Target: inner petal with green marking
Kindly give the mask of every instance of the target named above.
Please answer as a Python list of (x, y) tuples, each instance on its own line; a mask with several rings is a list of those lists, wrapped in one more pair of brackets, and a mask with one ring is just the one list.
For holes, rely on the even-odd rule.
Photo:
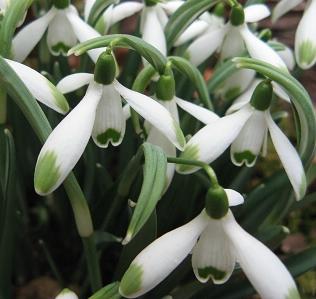
[(119, 141), (121, 137), (121, 133), (114, 129), (110, 128), (105, 131), (107, 132), (102, 133), (97, 136), (97, 141), (102, 145), (106, 146), (110, 142), (115, 144), (115, 143), (119, 142)]
[(199, 276), (204, 279), (207, 279), (211, 277), (216, 281), (217, 280), (223, 280), (225, 277), (227, 273), (226, 272), (215, 268), (211, 266), (210, 266), (203, 268), (199, 268), (198, 271)]
[(242, 152), (237, 152), (233, 154), (234, 158), (234, 159), (236, 162), (236, 163), (241, 165), (245, 163), (246, 165), (246, 166), (250, 167), (253, 166), (256, 160), (257, 156), (252, 153), (251, 151), (247, 150), (246, 150)]
[(310, 65), (315, 60), (316, 56), (316, 44), (309, 40), (307, 40), (305, 41), (299, 45), (298, 55), (299, 61), (301, 65)]

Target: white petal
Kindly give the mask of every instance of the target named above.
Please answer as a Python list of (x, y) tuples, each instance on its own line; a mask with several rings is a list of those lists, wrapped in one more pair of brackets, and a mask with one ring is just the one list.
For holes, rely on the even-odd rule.
[(228, 31), (222, 45), (220, 59), (223, 60), (234, 57), (239, 56), (245, 51), (245, 47), (240, 34), (238, 28), (230, 25), (228, 23), (227, 28), (227, 32)]
[(274, 8), (272, 14), (272, 21), (274, 22), (289, 11), (302, 2), (304, 1), (302, 0), (282, 0), (278, 2)]
[[(79, 41), (82, 42), (86, 41), (93, 38), (100, 37), (100, 35), (97, 31), (82, 20), (71, 8), (67, 10), (67, 17), (72, 26), (74, 32)], [(105, 51), (105, 48), (96, 48), (98, 49), (89, 50), (88, 53), (91, 58), (94, 62), (96, 62), (100, 54)]]
[(30, 92), (36, 99), (42, 103), (58, 112), (63, 114), (68, 112), (69, 108), (68, 104), (65, 98), (52, 83), (39, 73), (31, 68), (27, 66), (11, 60), (6, 60), (6, 61), (18, 75)]
[(288, 69), (291, 70), (293, 70), (295, 66), (295, 62), (294, 53), (292, 49), (284, 45), (285, 49), (281, 51), (278, 51), (277, 53), (285, 63), (286, 64)]
[(232, 113), (238, 110), (250, 102), (251, 98), (252, 95), (257, 85), (261, 82), (259, 79), (255, 79), (252, 83), (243, 94), (240, 95), (234, 102), (227, 111), (226, 114), (227, 115)]
[(253, 4), (255, 5), (250, 5), (246, 7), (245, 7), (244, 11), (245, 15), (245, 22), (251, 22), (251, 23), (260, 21), (265, 18), (266, 18), (270, 15), (270, 11), (268, 7), (266, 5), (262, 4)]
[(56, 86), (59, 91), (64, 94), (74, 91), (88, 84), (93, 78), (93, 74), (85, 73), (74, 73), (76, 74), (69, 75), (63, 78)]
[(244, 25), (239, 27), (240, 29), (240, 34), (241, 34), (244, 41), (247, 49), (251, 57), (271, 64), (277, 67), (286, 72), (287, 72), (287, 68), (284, 62), (276, 52), (266, 43), (261, 40), (257, 37), (250, 31), (246, 25)]
[[(191, 160), (199, 160), (206, 163), (210, 163), (219, 157), (230, 145), (236, 138), (247, 120), (250, 117), (254, 110), (249, 104), (242, 109), (230, 115), (225, 116), (199, 130), (189, 141), (180, 157)], [(177, 166), (177, 172), (189, 174), (199, 169), (197, 167), (184, 165)]]
[(283, 166), (294, 189), (297, 200), (301, 199), (304, 195), (306, 191), (306, 179), (304, 169), (302, 163), (298, 154), (296, 150), (293, 146), (288, 139), (274, 122), (269, 112), (266, 112), (266, 118), (268, 125), (271, 138), (275, 148), (281, 161)]
[(275, 82), (272, 82), (273, 90), (276, 95), (282, 99), (289, 103), (291, 102), (289, 96), (286, 91), (282, 88), (282, 86)]
[(232, 162), (237, 166), (241, 166), (245, 163), (246, 167), (253, 167), (262, 147), (267, 130), (267, 126), (265, 117), (265, 113), (261, 111), (255, 110), (251, 116), (247, 121), (237, 137), (233, 143), (230, 150)]
[(164, 27), (165, 29), (165, 27), (168, 22), (168, 16), (166, 12), (164, 11), (160, 5), (157, 5), (156, 7), (156, 11), (158, 19), (163, 29)]
[(203, 232), (196, 246), (194, 247), (192, 255), (192, 265), (195, 275), (200, 282), (205, 283), (211, 278), (215, 284), (223, 284), (229, 279), (234, 269), (235, 263), (235, 258), (230, 248), (230, 244), (222, 227), (221, 221), (210, 219), (207, 228)]
[(127, 120), (131, 117), (130, 106), (129, 104), (125, 104), (123, 107), (123, 111), (125, 119), (126, 120)]
[(225, 80), (223, 85), (220, 90), (220, 92), (226, 100), (230, 100), (234, 99), (237, 95), (239, 95), (247, 89), (252, 81), (254, 80), (256, 73), (255, 71), (248, 69), (240, 69), (232, 74), (229, 78)]
[(50, 50), (53, 55), (61, 55), (59, 54), (67, 55), (68, 50), (73, 47), (77, 43), (77, 39), (75, 35), (71, 25), (66, 16), (65, 10), (58, 10), (58, 11), (53, 19), (50, 23), (48, 27), (47, 38), (47, 44)]
[(98, 105), (92, 136), (95, 143), (100, 147), (106, 148), (110, 141), (112, 145), (116, 146), (121, 143), (125, 133), (125, 127), (126, 123), (122, 107), (122, 101), (120, 96), (117, 92), (112, 85), (103, 85), (103, 94), (101, 99)]
[(185, 3), (185, 1), (177, 0), (171, 0), (173, 1), (163, 2), (158, 4), (166, 11), (168, 15), (172, 15), (177, 9)]
[[(208, 223), (208, 217), (204, 211), (190, 222), (180, 227), (165, 234), (156, 240), (139, 253), (123, 277), (120, 286), (120, 294), (127, 298), (135, 298), (144, 294), (155, 287), (157, 285), (164, 279), (181, 263), (190, 252), (195, 244), (197, 239)], [(140, 282), (139, 288), (135, 291), (135, 287), (130, 289), (130, 285), (136, 277)]]
[(242, 269), (262, 299), (274, 299), (299, 298), (295, 283), (289, 272), (276, 255), (272, 251), (241, 228), (235, 220), (231, 212), (229, 212), (222, 221), (223, 223), (223, 228), (230, 240), (232, 248)]
[(89, 17), (90, 12), (93, 6), (96, 1), (97, 0), (85, 0), (84, 13), (84, 17), (85, 21), (87, 21)]
[(96, 108), (102, 95), (102, 86), (92, 82), (89, 87), (85, 96), (82, 100), (59, 124), (50, 135), (46, 141), (39, 155), (36, 166), (34, 179), (36, 192), (41, 195), (45, 195), (50, 193), (57, 189), (77, 163), (81, 156), (90, 138), (95, 118)]
[(55, 298), (56, 299), (78, 299), (78, 296), (72, 291), (68, 289), (66, 289), (62, 290)]
[(43, 36), (49, 24), (54, 17), (57, 11), (55, 8), (52, 8), (43, 16), (32, 22), (26, 26), (21, 29), (18, 33), (13, 39), (12, 44), (13, 59), (20, 62), (23, 62)]
[(201, 64), (217, 50), (222, 43), (226, 33), (227, 27), (221, 27), (223, 28), (218, 28), (207, 31), (202, 35), (195, 40), (188, 48), (186, 52), (188, 55), (189, 59), (192, 64), (197, 66)]
[(183, 134), (176, 120), (173, 119), (169, 111), (157, 102), (149, 97), (137, 92), (131, 90), (126, 88), (122, 85), (116, 80), (114, 80), (113, 84), (115, 88), (134, 110), (166, 136), (179, 150), (183, 149), (185, 142)]
[(190, 114), (205, 124), (209, 124), (219, 119), (219, 116), (215, 113), (205, 108), (190, 102), (183, 100), (179, 98), (175, 98), (177, 103), (182, 109)]
[(150, 44), (156, 48), (164, 55), (166, 55), (167, 51), (166, 46), (166, 42), (164, 33), (163, 28), (158, 18), (157, 13), (155, 7), (146, 7), (142, 16), (143, 18), (143, 29), (142, 36), (143, 40)]
[(209, 24), (206, 22), (202, 20), (196, 20), (187, 28), (185, 30), (178, 38), (174, 44), (174, 46), (179, 46), (187, 42), (200, 35), (208, 28)]
[(295, 52), (296, 60), (299, 66), (303, 69), (307, 69), (314, 65), (316, 61), (316, 28), (315, 24), (316, 6), (316, 1), (312, 0), (306, 9), (304, 14), (300, 21), (296, 31), (295, 38)]
[(228, 198), (229, 204), (229, 206), (236, 206), (244, 203), (244, 199), (242, 195), (238, 192), (234, 190), (230, 189), (224, 189)]

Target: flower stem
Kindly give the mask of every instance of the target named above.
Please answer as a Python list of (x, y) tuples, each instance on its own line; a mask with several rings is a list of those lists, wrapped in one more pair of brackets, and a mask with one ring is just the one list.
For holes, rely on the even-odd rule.
[(3, 124), (5, 124), (7, 120), (7, 95), (5, 91), (4, 90), (0, 88), (0, 125)]

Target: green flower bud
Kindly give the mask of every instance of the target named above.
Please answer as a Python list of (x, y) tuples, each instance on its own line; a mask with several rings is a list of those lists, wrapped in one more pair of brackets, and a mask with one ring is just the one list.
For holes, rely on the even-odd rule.
[(211, 218), (216, 219), (220, 219), (224, 217), (227, 213), (229, 208), (229, 205), (228, 198), (224, 189), (220, 186), (215, 186), (217, 187), (210, 188), (207, 193), (206, 195), (205, 204), (205, 208), (207, 213)]
[(100, 54), (100, 55), (96, 63), (94, 74), (94, 78), (95, 82), (105, 85), (111, 84), (115, 78), (116, 76), (116, 62), (111, 50), (109, 49)]
[(266, 42), (270, 40), (271, 40), (272, 36), (272, 32), (271, 29), (267, 28), (265, 29), (264, 29), (260, 32), (259, 37), (261, 40)]
[(165, 101), (169, 101), (173, 99), (175, 95), (175, 82), (173, 73), (170, 67), (166, 67), (166, 70), (164, 74), (160, 76), (156, 84), (156, 95), (159, 100)]
[(218, 3), (215, 7), (213, 11), (213, 14), (219, 17), (223, 17), (225, 12), (225, 4), (223, 2), (219, 2), (221, 3)]
[(232, 7), (230, 17), (230, 21), (233, 26), (239, 26), (243, 24), (244, 24), (245, 18), (243, 7), (240, 5), (236, 5)]
[(70, 0), (54, 0), (53, 3), (54, 6), (58, 9), (63, 9), (67, 8), (70, 4)]
[(256, 87), (251, 97), (250, 104), (256, 109), (262, 111), (266, 110), (270, 107), (273, 94), (273, 88), (270, 80), (264, 80), (259, 83)]

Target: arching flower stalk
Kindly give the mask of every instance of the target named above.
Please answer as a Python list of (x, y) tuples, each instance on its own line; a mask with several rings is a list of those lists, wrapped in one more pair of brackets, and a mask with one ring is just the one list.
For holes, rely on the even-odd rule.
[(94, 74), (80, 73), (69, 76), (65, 78), (58, 84), (58, 88), (65, 93), (75, 90), (87, 84), (89, 84), (85, 97), (81, 101), (65, 118), (54, 130), (45, 143), (39, 155), (35, 170), (35, 177), (34, 179), (36, 192), (43, 195), (53, 192), (64, 180), (77, 163), (83, 152), (91, 136), (97, 145), (104, 148), (110, 143), (115, 146), (119, 145), (123, 138), (125, 131), (125, 118), (122, 107), (122, 102), (121, 97), (125, 99), (128, 104), (147, 121), (154, 126), (172, 142), (178, 149), (182, 150), (185, 144), (185, 140), (182, 132), (178, 124), (164, 107), (152, 99), (140, 93), (131, 90), (123, 86), (115, 79), (116, 71), (116, 62), (109, 48), (106, 52), (102, 53), (97, 61)]

